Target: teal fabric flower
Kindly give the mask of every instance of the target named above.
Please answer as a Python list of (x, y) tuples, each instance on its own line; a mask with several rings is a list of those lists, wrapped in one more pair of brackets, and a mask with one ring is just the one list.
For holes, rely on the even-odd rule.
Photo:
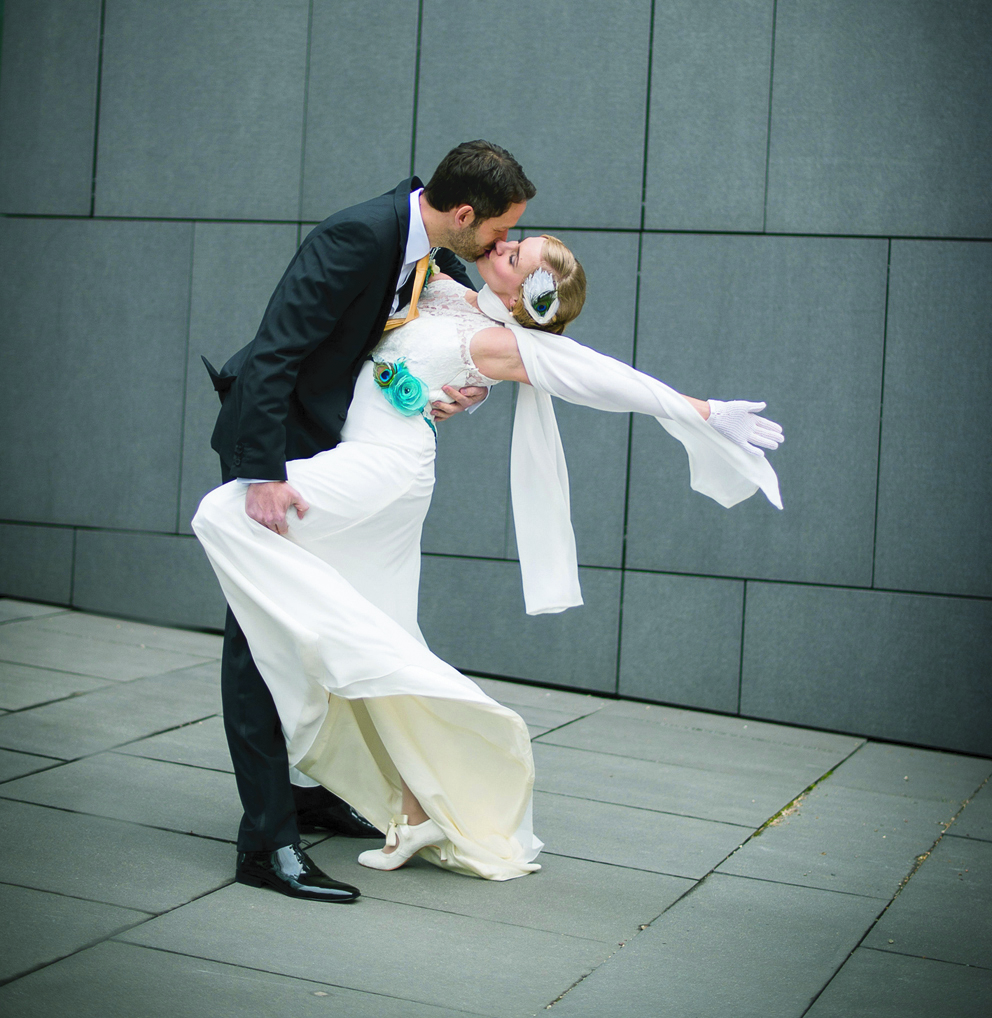
[(392, 406), (400, 413), (406, 416), (421, 414), (429, 401), (429, 391), (424, 382), (410, 373), (403, 360), (394, 363), (384, 362), (374, 362), (374, 375), (377, 383)]

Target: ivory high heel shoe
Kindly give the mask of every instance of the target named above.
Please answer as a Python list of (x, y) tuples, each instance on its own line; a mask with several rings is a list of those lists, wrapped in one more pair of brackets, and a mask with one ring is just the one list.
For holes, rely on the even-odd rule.
[(393, 852), (387, 853), (382, 849), (366, 851), (360, 854), (357, 861), (365, 867), (386, 871), (400, 868), (414, 855), (425, 847), (432, 846), (438, 848), (442, 859), (446, 859), (444, 848), (445, 836), (439, 826), (431, 819), (414, 826), (408, 825), (408, 816), (404, 814), (392, 817), (386, 833), (386, 847), (396, 846)]

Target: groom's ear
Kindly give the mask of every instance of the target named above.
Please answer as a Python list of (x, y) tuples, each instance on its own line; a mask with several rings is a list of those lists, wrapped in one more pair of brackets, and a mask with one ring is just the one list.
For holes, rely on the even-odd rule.
[(465, 204), (457, 206), (451, 210), (456, 228), (460, 230), (470, 227), (475, 223), (475, 213), (474, 209), (471, 205)]

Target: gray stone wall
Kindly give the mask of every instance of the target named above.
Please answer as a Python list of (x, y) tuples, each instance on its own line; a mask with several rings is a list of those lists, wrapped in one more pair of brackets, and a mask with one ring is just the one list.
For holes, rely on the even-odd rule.
[(992, 538), (989, 426), (992, 266), (992, 8), (980, 0), (637, 0), (605, 5), (594, 0), (376, 0), (175, 0), (5, 0), (0, 82), (0, 358), (3, 482), (0, 488), (0, 593), (189, 626), (219, 627), (223, 603), (187, 521), (218, 474), (207, 444), (216, 404), (198, 355), (220, 361), (251, 338), (270, 291), (309, 224), (416, 171), (424, 177), (457, 141), (486, 136), (512, 149), (539, 187), (520, 234), (553, 231), (573, 247), (590, 274), (590, 300), (572, 335), (698, 396), (765, 398), (789, 440), (774, 456), (787, 508), (780, 514), (758, 497), (728, 512), (688, 490), (684, 453), (651, 421), (560, 406), (586, 604), (561, 616), (525, 617), (508, 510), (507, 469), (513, 391), (500, 386), (482, 411), (441, 428), (437, 493), (426, 531), (422, 624), (435, 650), (466, 670), (991, 754)]

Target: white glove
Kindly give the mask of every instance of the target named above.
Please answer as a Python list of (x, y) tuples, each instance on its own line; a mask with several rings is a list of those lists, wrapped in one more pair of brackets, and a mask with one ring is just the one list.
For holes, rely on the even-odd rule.
[(776, 423), (757, 415), (756, 411), (764, 410), (767, 404), (763, 402), (752, 402), (740, 400), (726, 402), (710, 399), (708, 403), (710, 410), (708, 421), (719, 433), (752, 455), (764, 456), (763, 449), (775, 450), (785, 440), (782, 428)]

